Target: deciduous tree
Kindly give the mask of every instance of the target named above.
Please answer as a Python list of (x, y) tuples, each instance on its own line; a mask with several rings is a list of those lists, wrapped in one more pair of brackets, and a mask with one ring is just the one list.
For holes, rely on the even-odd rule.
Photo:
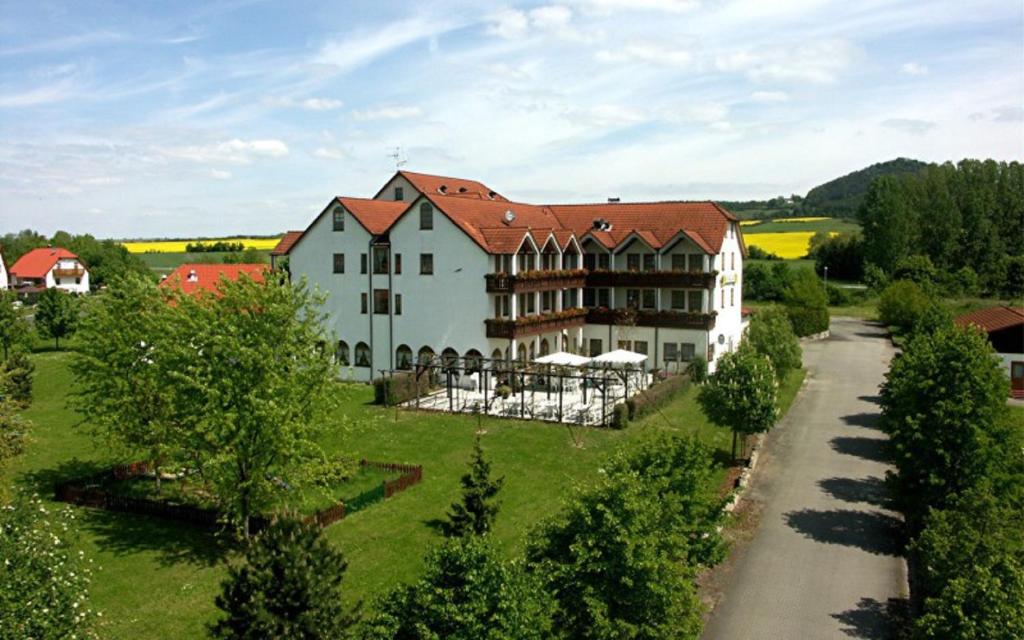
[(768, 431), (778, 418), (778, 391), (774, 370), (767, 358), (757, 353), (751, 347), (743, 346), (738, 350), (724, 355), (719, 361), (715, 373), (699, 391), (698, 400), (705, 414), (712, 423), (733, 430), (732, 457), (736, 458), (736, 446), (738, 434), (748, 435)]
[(3, 359), (6, 361), (14, 351), (27, 346), (30, 339), (28, 325), (14, 304), (17, 298), (13, 292), (0, 289), (0, 346), (3, 350)]
[(777, 379), (780, 383), (790, 371), (800, 368), (802, 361), (802, 351), (797, 337), (788, 316), (784, 310), (776, 306), (771, 306), (757, 311), (751, 319), (746, 336), (747, 343), (758, 353), (768, 358), (774, 368)]
[(795, 333), (799, 336), (806, 336), (826, 331), (829, 327), (828, 297), (822, 282), (809, 268), (795, 269), (790, 273), (787, 285), (783, 297), (783, 303)]
[(450, 539), (427, 555), (425, 575), (413, 585), (397, 588), (379, 601), (376, 615), (367, 623), (363, 636), (368, 640), (414, 639), (431, 640), (538, 640), (552, 637), (551, 621), (552, 603), (535, 576), (526, 573), (520, 563), (504, 561), (489, 539), (476, 536)]
[(35, 309), (35, 324), (40, 335), (45, 338), (53, 338), (55, 342), (55, 348), (59, 350), (60, 339), (69, 336), (74, 332), (77, 322), (77, 299), (72, 295), (55, 288), (50, 288), (41, 293)]

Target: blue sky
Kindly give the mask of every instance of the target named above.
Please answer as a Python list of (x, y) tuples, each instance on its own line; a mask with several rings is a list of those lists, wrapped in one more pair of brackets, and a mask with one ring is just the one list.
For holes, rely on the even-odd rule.
[(275, 232), (304, 227), (334, 194), (371, 196), (394, 170), (391, 149), (400, 146), (411, 170), (478, 178), (513, 199), (541, 202), (663, 199), (747, 199), (794, 193), (871, 163), (903, 156), (938, 162), (976, 156), (1019, 160), (1024, 154), (1024, 21), (1021, 3), (1010, 0), (561, 0), (533, 3), (446, 0), (441, 2), (231, 2), (0, 2), (0, 232), (32, 227), (48, 233), (61, 229), (107, 237), (160, 237)]

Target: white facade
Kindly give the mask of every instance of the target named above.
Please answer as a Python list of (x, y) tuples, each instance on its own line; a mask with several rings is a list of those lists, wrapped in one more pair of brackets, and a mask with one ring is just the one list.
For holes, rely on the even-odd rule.
[(89, 272), (81, 262), (76, 259), (67, 259), (61, 258), (57, 263), (46, 275), (46, 288), (57, 288), (68, 292), (84, 294), (89, 292), (90, 288), (89, 281)]
[[(469, 198), (426, 198), (403, 174), (396, 174), (377, 195), (375, 199), (409, 203), (403, 212), (373, 234), (341, 200), (332, 201), (288, 251), (292, 280), (304, 279), (328, 296), (323, 312), (346, 378), (368, 382), (387, 370), (405, 368), (423, 352), (441, 356), (447, 350), (461, 356), (531, 358), (559, 350), (589, 353), (593, 345), (603, 352), (622, 347), (648, 353), (648, 368), (665, 368), (667, 355), (675, 358), (666, 368), (682, 369), (693, 355), (707, 357), (712, 371), (719, 356), (736, 348), (742, 336), (741, 297), (743, 250), (737, 221), (727, 223), (719, 254), (710, 255), (685, 233), (656, 249), (638, 236), (610, 250), (586, 235), (559, 242), (552, 233), (522, 229), (523, 239), (516, 250), (507, 245), (499, 253), (472, 236), (442, 209), (446, 202), (470, 207)], [(602, 252), (601, 269), (623, 272), (639, 263), (641, 271), (696, 270), (703, 273), (677, 280), (691, 283), (689, 288), (660, 285), (604, 287), (603, 300), (588, 281), (585, 295), (581, 272), (572, 277), (564, 269), (578, 269)], [(645, 312), (665, 312), (665, 316), (693, 314), (686, 322), (646, 321), (650, 314), (630, 326), (596, 323), (601, 318), (582, 309), (586, 306), (623, 310), (629, 303)], [(528, 293), (490, 290), (486, 276), (499, 273), (519, 278), (523, 270), (553, 272), (553, 284)], [(542, 315), (552, 319), (547, 330), (534, 334), (513, 323), (521, 317)], [(432, 211), (432, 228), (421, 229), (421, 207), (425, 205)], [(421, 273), (421, 256), (431, 256), (432, 274)], [(477, 213), (473, 224), (501, 227), (501, 220), (479, 222)], [(336, 230), (335, 210), (340, 214), (343, 228)]]
[(9, 279), (8, 274), (3, 258), (2, 254), (0, 254), (0, 290), (6, 290), (9, 286)]

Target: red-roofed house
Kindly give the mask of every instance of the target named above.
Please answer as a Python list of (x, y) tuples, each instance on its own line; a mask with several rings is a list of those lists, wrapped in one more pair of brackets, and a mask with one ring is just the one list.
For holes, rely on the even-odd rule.
[(178, 266), (174, 271), (161, 282), (159, 286), (164, 288), (175, 287), (190, 295), (202, 291), (216, 293), (220, 282), (222, 278), (236, 282), (243, 274), (256, 281), (262, 282), (269, 267), (265, 264), (209, 264), (187, 263)]
[(481, 182), (398, 170), (372, 198), (334, 197), (302, 233), (286, 235), (273, 253), (288, 256), (292, 277), (302, 277), (329, 294), (325, 309), (328, 327), (338, 338), (337, 355), (356, 379), (369, 380), (387, 370), (408, 368), (418, 356), (443, 355), (527, 360), (559, 350), (596, 355), (620, 348), (648, 354), (648, 368), (681, 369), (696, 356), (706, 357), (713, 372), (718, 356), (737, 347), (743, 331), (741, 284), (745, 247), (736, 217), (713, 202), (670, 202), (539, 205), (511, 201)]
[(50, 288), (55, 288), (74, 293), (88, 293), (90, 289), (88, 269), (73, 252), (57, 247), (46, 247), (32, 250), (20, 257), (10, 268), (11, 287), (21, 291), (38, 291)]
[(955, 321), (960, 326), (976, 326), (986, 332), (992, 345), (1011, 380), (1011, 396), (1024, 399), (1024, 307), (999, 306), (983, 309), (960, 316)]
[(271, 268), (276, 269), (280, 267), (280, 263), (288, 254), (291, 248), (298, 239), (302, 236), (303, 231), (288, 231), (285, 234), (270, 253)]

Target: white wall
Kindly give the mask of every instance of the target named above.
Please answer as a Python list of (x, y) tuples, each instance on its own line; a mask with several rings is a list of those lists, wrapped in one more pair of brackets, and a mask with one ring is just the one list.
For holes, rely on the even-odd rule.
[[(712, 295), (712, 310), (717, 312), (715, 327), (711, 333), (711, 339), (715, 344), (715, 361), (721, 354), (737, 349), (741, 340), (743, 328), (741, 311), (742, 305), (742, 279), (743, 257), (739, 241), (739, 224), (730, 222), (730, 229), (727, 233), (720, 252), (715, 256), (713, 268), (719, 272)], [(724, 289), (726, 303), (722, 306), (722, 293)], [(709, 371), (714, 371), (714, 362), (710, 362)]]
[(410, 182), (400, 175), (396, 174), (385, 186), (380, 193), (375, 199), (382, 200), (392, 201), (396, 200), (395, 195), (395, 187), (401, 187), (403, 190), (403, 201), (410, 202), (419, 196), (419, 192)]
[[(82, 294), (89, 293), (90, 289), (90, 283), (89, 273), (81, 262), (73, 259), (60, 259), (46, 276), (46, 288), (57, 288), (69, 292)], [(84, 272), (76, 284), (75, 277), (64, 276), (57, 278), (54, 273), (54, 269), (73, 269), (75, 268), (82, 268)]]
[(5, 264), (3, 260), (2, 255), (0, 255), (0, 290), (4, 290), (8, 288), (10, 284), (9, 279), (8, 273), (6, 269)]

